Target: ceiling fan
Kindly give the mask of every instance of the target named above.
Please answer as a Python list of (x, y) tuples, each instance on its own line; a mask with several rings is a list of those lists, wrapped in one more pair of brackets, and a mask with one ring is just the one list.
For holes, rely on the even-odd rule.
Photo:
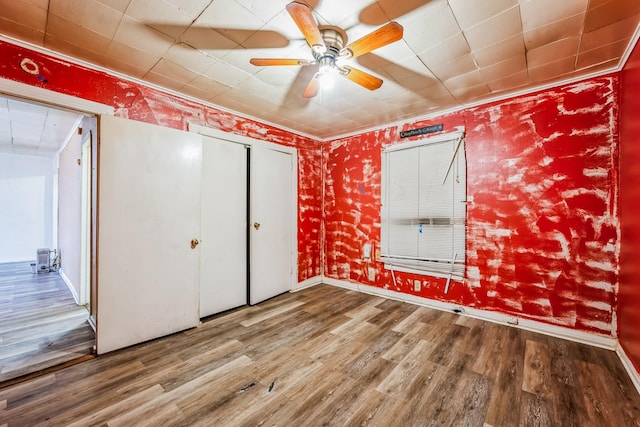
[(382, 84), (382, 80), (370, 74), (347, 65), (342, 65), (340, 61), (356, 57), (399, 40), (403, 37), (403, 27), (395, 22), (391, 22), (346, 46), (347, 36), (345, 31), (335, 26), (318, 26), (308, 5), (298, 2), (292, 2), (287, 5), (286, 9), (304, 36), (312, 51), (313, 60), (303, 59), (273, 58), (251, 58), (250, 63), (257, 66), (306, 66), (318, 64), (319, 68), (305, 90), (303, 96), (309, 98), (316, 96), (320, 88), (320, 81), (333, 74), (338, 74), (370, 90), (378, 89)]

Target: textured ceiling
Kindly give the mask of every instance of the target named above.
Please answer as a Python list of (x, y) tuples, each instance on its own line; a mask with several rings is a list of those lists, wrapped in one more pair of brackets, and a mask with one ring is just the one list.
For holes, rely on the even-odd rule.
[(52, 157), (66, 140), (77, 125), (78, 120), (82, 117), (79, 114), (19, 100), (0, 97), (0, 153)]
[(640, 21), (640, 0), (306, 0), (319, 24), (340, 26), (352, 42), (394, 19), (404, 27), (404, 39), (354, 59), (348, 64), (385, 80), (381, 88), (372, 92), (340, 77), (332, 89), (323, 88), (316, 98), (306, 99), (301, 96), (315, 71), (314, 67), (257, 67), (248, 63), (251, 57), (312, 58), (309, 47), (285, 8), (289, 0), (0, 0), (0, 33), (80, 59), (255, 118), (323, 139), (416, 117), (497, 96), (617, 67), (632, 39)]

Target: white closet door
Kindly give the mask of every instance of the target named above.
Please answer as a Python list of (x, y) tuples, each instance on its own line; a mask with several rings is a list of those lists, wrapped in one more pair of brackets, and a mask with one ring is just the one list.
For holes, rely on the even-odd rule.
[(202, 143), (200, 135), (103, 115), (100, 120), (99, 173), (97, 328), (97, 352), (103, 353), (166, 335), (195, 326), (199, 323), (199, 247), (192, 248), (192, 239), (199, 239), (200, 228)]
[(293, 155), (286, 153), (254, 146), (251, 149), (250, 163), (251, 167), (250, 180), (250, 203), (251, 219), (250, 228), (250, 285), (249, 294), (250, 303), (254, 304), (290, 290), (292, 286), (293, 269), (292, 256), (294, 238), (292, 224), (294, 220), (292, 167)]
[(247, 183), (247, 148), (243, 145), (206, 136), (203, 139), (203, 165), (201, 245), (200, 282), (200, 317), (204, 317), (246, 304), (247, 300)]

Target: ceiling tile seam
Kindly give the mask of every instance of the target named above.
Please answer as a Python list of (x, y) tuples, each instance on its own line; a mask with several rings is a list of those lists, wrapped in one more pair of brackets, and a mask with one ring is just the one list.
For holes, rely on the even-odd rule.
[(182, 37), (189, 27), (191, 27), (204, 13), (212, 4), (214, 0), (210, 0), (208, 4), (205, 6), (203, 8), (192, 21), (190, 25), (185, 28), (185, 30), (181, 35), (180, 37)]
[[(582, 12), (571, 15), (563, 16), (558, 20), (556, 20), (532, 27), (525, 30), (523, 25), (523, 33), (536, 30), (561, 21), (568, 20), (575, 17), (579, 15), (586, 15), (586, 11)], [(521, 11), (521, 23), (522, 21), (522, 9)], [(584, 25), (584, 19), (583, 21), (583, 27)]]
[[(452, 9), (452, 12), (454, 16), (454, 17), (458, 23), (459, 28), (463, 31), (465, 31), (473, 29), (476, 27), (486, 23), (488, 21), (492, 19), (493, 19), (499, 15), (503, 14), (512, 9), (517, 8), (515, 7), (520, 8), (520, 4), (518, 3), (500, 11), (479, 22), (476, 23), (463, 30), (454, 14)], [(521, 27), (522, 29), (522, 24)]]
[[(385, 17), (387, 22), (393, 21), (392, 20), (388, 14), (381, 5), (380, 5), (378, 0), (374, 0), (376, 1), (374, 2), (378, 4), (378, 6), (382, 12), (382, 13)], [(406, 41), (405, 42), (406, 44)]]
[(578, 58), (584, 35), (584, 30), (586, 23), (590, 0), (587, 4), (587, 9), (585, 10), (579, 35), (579, 39), (575, 57), (573, 69), (574, 71), (578, 69)]
[[(463, 30), (457, 17), (453, 11), (450, 5), (448, 5), (449, 9), (450, 9), (457, 26), (461, 33), (464, 39), (468, 49), (471, 54), (472, 59), (475, 66), (475, 71), (479, 71), (482, 77), (479, 65), (474, 55), (468, 40), (466, 32)], [(442, 85), (453, 98), (457, 100), (458, 98), (449, 88), (438, 76), (438, 79)], [(484, 80), (483, 76), (483, 82), (486, 88), (488, 89), (490, 94), (492, 92)], [(481, 22), (484, 22), (492, 18), (488, 18), (488, 19)], [(471, 28), (476, 27), (475, 26), (469, 27)], [(475, 25), (479, 25), (479, 23)]]
[(42, 138), (45, 132), (44, 132), (46, 127), (46, 123), (49, 118), (49, 110), (47, 110), (45, 114), (44, 120), (42, 120), (42, 124), (39, 132), (39, 137), (38, 144), (36, 149), (36, 153), (39, 150), (43, 142)]
[(44, 30), (43, 43), (43, 47), (46, 42), (46, 40), (48, 32), (49, 19), (51, 12), (51, 0), (48, 0), (47, 3), (46, 16)]
[[(51, 36), (49, 29), (50, 16), (54, 15), (59, 18), (68, 22), (68, 19), (62, 16), (56, 14), (50, 11), (50, 0), (49, 1), (47, 9), (45, 25), (43, 41), (44, 44), (47, 44), (47, 38)], [(108, 38), (104, 35), (94, 31), (90, 28), (79, 24), (75, 24), (79, 27), (101, 38)], [(85, 46), (80, 46), (71, 42), (67, 40), (61, 39), (64, 42), (81, 49), (85, 49)], [(111, 47), (114, 41), (114, 37), (111, 37), (108, 44), (107, 50)], [(118, 24), (116, 31), (118, 30), (121, 24), (122, 20), (122, 15)], [(105, 5), (106, 8), (110, 6)]]
[[(115, 41), (115, 36), (118, 32), (119, 31), (123, 21), (123, 19), (126, 14), (126, 12), (131, 5), (131, 3), (129, 3), (126, 10), (121, 14), (120, 20), (112, 38), (111, 39), (105, 53), (104, 54), (105, 56), (110, 57), (106, 54), (111, 48), (116, 42)], [(155, 67), (159, 61), (156, 61), (151, 68)], [(135, 47), (131, 46), (131, 47), (135, 49)]]
[[(439, 83), (446, 90), (449, 95), (454, 96), (444, 84), (440, 77), (435, 74), (425, 62), (418, 54), (409, 43), (405, 41), (406, 44), (409, 48), (414, 54), (418, 61), (420, 61), (425, 68)], [(394, 78), (391, 79), (394, 81), (401, 86), (402, 86), (399, 81)]]
[(322, 25), (320, 21), (315, 15), (320, 16), (324, 22), (328, 22), (328, 20), (320, 13), (315, 9), (317, 8), (310, 6), (312, 5), (306, 5), (311, 9), (313, 17), (318, 24), (318, 25)]
[[(210, 58), (215, 60), (215, 62), (211, 64), (211, 66), (215, 64), (216, 62), (220, 61), (220, 57), (214, 56), (205, 51), (194, 46), (182, 40), (176, 40), (176, 43), (171, 46), (172, 47), (175, 45), (182, 45), (187, 46), (204, 55)], [(207, 69), (211, 67), (209, 65), (209, 67)]]
[(525, 69), (527, 73), (527, 82), (531, 82), (530, 68), (528, 54), (528, 52), (526, 44), (524, 40), (524, 22), (522, 14), (522, 9), (518, 3), (519, 11), (521, 31), (522, 30), (520, 33), (522, 37), (522, 41), (524, 53)]
[[(132, 16), (126, 14), (126, 10), (122, 16), (119, 23), (115, 33), (116, 35), (118, 31), (119, 31), (124, 19), (122, 19), (126, 16), (133, 20), (142, 24), (146, 27), (153, 31), (156, 31), (172, 39), (173, 41), (159, 57), (157, 61), (142, 75), (142, 79), (148, 76), (156, 66), (158, 66), (172, 47), (179, 43), (179, 39), (176, 38), (156, 29), (141, 21), (140, 21)], [(109, 48), (115, 43), (115, 34), (109, 44)], [(134, 46), (130, 46), (131, 48), (141, 50)], [(130, 2), (127, 8), (132, 7)]]
[[(148, 77), (150, 73), (154, 70), (154, 68), (160, 64), (164, 57), (162, 56), (158, 58), (158, 59), (142, 76), (143, 79)], [(170, 45), (173, 46), (173, 45), (174, 44)]]

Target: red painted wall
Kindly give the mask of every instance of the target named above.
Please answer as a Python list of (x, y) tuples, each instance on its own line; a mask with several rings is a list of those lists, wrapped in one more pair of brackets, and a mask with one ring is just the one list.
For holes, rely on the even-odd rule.
[[(617, 212), (617, 76), (607, 76), (461, 111), (427, 121), (411, 123), (333, 141), (325, 145), (323, 153), (325, 176), (325, 275), (332, 278), (362, 283), (428, 298), (499, 312), (589, 332), (611, 334), (618, 283), (618, 252), (619, 232)], [(380, 247), (380, 212), (381, 150), (383, 146), (400, 142), (399, 131), (443, 122), (445, 133), (463, 125), (466, 129), (467, 193), (474, 200), (468, 206), (467, 257), (466, 281), (452, 283), (448, 294), (444, 294), (445, 280), (396, 272), (396, 283), (381, 263), (373, 261), (377, 279), (369, 282), (366, 272), (369, 265), (362, 260), (362, 246), (368, 242)], [(421, 292), (413, 292), (413, 279), (423, 280)]]
[[(422, 280), (420, 296), (508, 314), (591, 332), (611, 334), (618, 285), (617, 156), (617, 130), (618, 80), (616, 76), (602, 77), (538, 93), (461, 111), (425, 122), (415, 122), (326, 143), (322, 148), (319, 142), (100, 72), (55, 59), (5, 42), (0, 42), (0, 77), (115, 106), (118, 116), (185, 130), (189, 122), (299, 148), (299, 281), (319, 275), (321, 251), (324, 246), (324, 273), (328, 277), (413, 293), (413, 279)], [(380, 153), (383, 145), (400, 142), (398, 131), (442, 122), (448, 132), (456, 126), (466, 126), (468, 193), (475, 201), (468, 205), (467, 280), (453, 283), (445, 296), (445, 280), (396, 272), (396, 282), (380, 263), (362, 261), (362, 246), (369, 241), (377, 250), (380, 240)], [(22, 70), (18, 65), (25, 56), (37, 63), (47, 84)], [(367, 277), (367, 267), (374, 267), (377, 277), (371, 282)], [(320, 238), (321, 224), (325, 230), (323, 243)]]
[[(54, 58), (0, 40), (0, 77), (105, 104), (114, 107), (116, 116), (183, 130), (187, 130), (190, 123), (204, 126), (283, 145), (296, 147), (298, 151), (298, 192), (299, 196), (298, 219), (299, 281), (320, 275), (321, 175), (320, 142), (198, 103), (180, 98), (130, 81)], [(41, 79), (22, 70), (19, 63), (25, 58), (29, 58), (38, 66)]]
[(635, 365), (636, 370), (640, 373), (640, 265), (638, 258), (640, 247), (640, 217), (638, 210), (640, 194), (640, 48), (637, 44), (620, 75), (620, 211), (621, 233), (620, 280), (618, 311), (618, 331), (620, 344)]

